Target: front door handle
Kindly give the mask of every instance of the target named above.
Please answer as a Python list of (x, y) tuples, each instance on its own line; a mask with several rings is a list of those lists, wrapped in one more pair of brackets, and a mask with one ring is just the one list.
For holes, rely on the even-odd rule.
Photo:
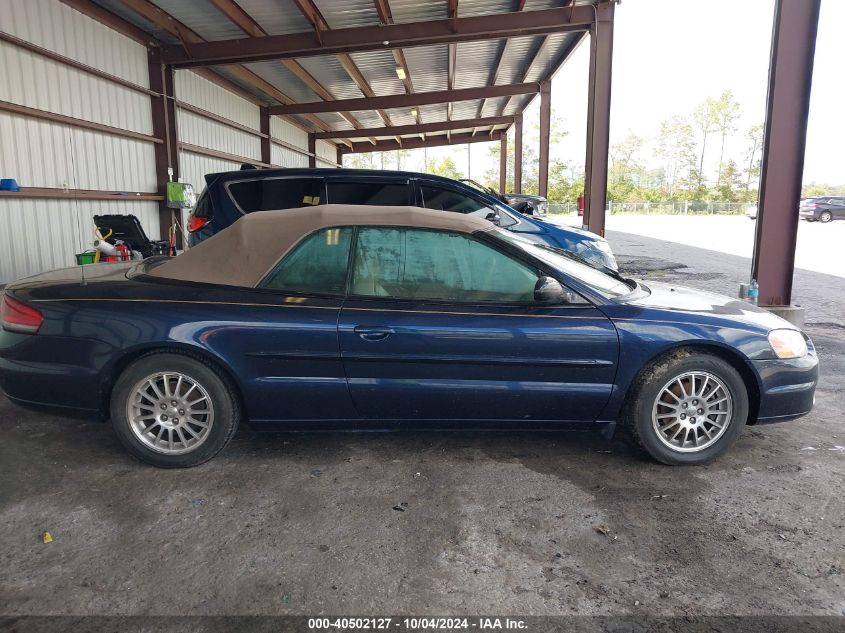
[(386, 327), (356, 326), (353, 331), (363, 339), (369, 341), (382, 341), (389, 337), (393, 332), (392, 328)]

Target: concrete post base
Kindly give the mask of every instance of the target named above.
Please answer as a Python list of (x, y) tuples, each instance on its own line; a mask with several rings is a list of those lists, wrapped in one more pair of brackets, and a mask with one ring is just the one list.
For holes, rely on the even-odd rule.
[(803, 328), (805, 321), (805, 309), (802, 307), (797, 305), (781, 306), (775, 306), (761, 305), (761, 307), (779, 316), (799, 328)]

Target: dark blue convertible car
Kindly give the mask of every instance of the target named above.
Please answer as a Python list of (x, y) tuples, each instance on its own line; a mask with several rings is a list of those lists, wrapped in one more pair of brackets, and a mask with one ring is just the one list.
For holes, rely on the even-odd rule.
[(791, 419), (807, 413), (813, 406), (818, 360), (811, 341), (799, 330), (770, 313), (739, 300), (656, 283), (646, 284), (601, 272), (572, 259), (569, 253), (531, 242), (478, 217), (404, 207), (325, 206), (252, 214), (176, 258), (153, 258), (137, 264), (104, 264), (50, 272), (11, 284), (3, 296), (0, 338), (0, 385), (9, 398), (21, 405), (110, 420), (126, 448), (142, 460), (166, 468), (201, 464), (222, 450), (243, 420), (267, 429), (501, 428), (626, 427), (651, 456), (667, 464), (702, 464), (727, 450), (748, 423)]

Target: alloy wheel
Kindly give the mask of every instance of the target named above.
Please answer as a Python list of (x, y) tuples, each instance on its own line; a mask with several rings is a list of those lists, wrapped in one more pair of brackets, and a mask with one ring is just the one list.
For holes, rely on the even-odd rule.
[(652, 417), (652, 426), (659, 440), (671, 450), (685, 453), (702, 451), (716, 443), (726, 431), (733, 418), (733, 401), (730, 391), (722, 380), (712, 373), (700, 371), (691, 371), (678, 375), (665, 384), (659, 393), (653, 406)]
[(144, 445), (157, 452), (169, 455), (177, 455), (191, 452), (205, 442), (209, 435), (214, 421), (214, 409), (208, 391), (196, 380), (180, 372), (159, 372), (142, 379), (132, 388), (127, 404), (127, 417), (132, 432)]

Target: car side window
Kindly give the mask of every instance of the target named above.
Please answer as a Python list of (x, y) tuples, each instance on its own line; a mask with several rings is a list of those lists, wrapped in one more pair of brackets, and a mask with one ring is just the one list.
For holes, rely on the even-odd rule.
[(327, 191), (328, 203), (337, 204), (372, 205), (397, 206), (407, 206), (409, 202), (409, 187), (407, 182), (361, 181), (335, 181), (329, 180), (327, 184)]
[(353, 267), (350, 294), (369, 297), (381, 297), (408, 300), (434, 300), (473, 303), (478, 302), (522, 303), (533, 301), (538, 272), (485, 244), (463, 234), (421, 229), (373, 227), (361, 227), (358, 231)]
[(227, 186), (231, 196), (240, 210), (246, 213), (257, 211), (297, 208), (320, 204), (322, 192), (322, 178), (265, 178), (231, 182)]
[(262, 280), (258, 287), (283, 291), (292, 294), (314, 294), (338, 296), (345, 295), (349, 254), (352, 231), (349, 227), (323, 229), (308, 236), (276, 265), (272, 271)]
[(448, 211), (479, 216), (485, 218), (489, 215), (495, 215), (496, 211), (480, 201), (452, 189), (430, 185), (421, 184), (420, 188), (423, 199), (423, 206), (428, 209)]
[(516, 223), (508, 215), (502, 214), (499, 210), (468, 194), (451, 188), (421, 183), (420, 188), (422, 196), (423, 206), (430, 209), (454, 212), (472, 215), (491, 220), (498, 215), (498, 226), (507, 227)]

